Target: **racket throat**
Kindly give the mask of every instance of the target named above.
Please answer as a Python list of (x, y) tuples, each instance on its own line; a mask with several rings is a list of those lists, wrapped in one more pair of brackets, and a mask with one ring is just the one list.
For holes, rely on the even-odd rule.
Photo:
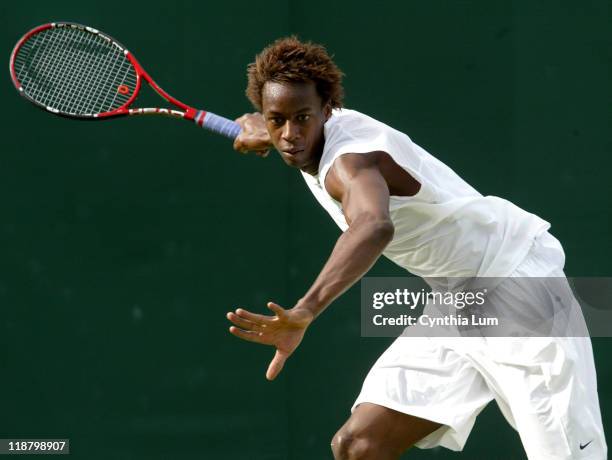
[[(132, 109), (128, 109), (128, 115), (163, 115), (176, 118), (184, 118), (189, 120), (193, 119), (193, 114), (189, 118), (189, 111), (184, 112), (184, 111), (165, 108), (136, 108)], [(195, 110), (192, 111), (195, 112)]]

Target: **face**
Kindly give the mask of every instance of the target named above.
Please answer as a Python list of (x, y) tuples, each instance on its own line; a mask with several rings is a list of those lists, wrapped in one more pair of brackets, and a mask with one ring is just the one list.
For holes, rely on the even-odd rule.
[(291, 83), (265, 82), (262, 92), (262, 107), (267, 129), (274, 145), (287, 165), (298, 168), (310, 174), (316, 174), (324, 145), (324, 135), (323, 126), (331, 114), (331, 110), (328, 104), (323, 104), (313, 82)]

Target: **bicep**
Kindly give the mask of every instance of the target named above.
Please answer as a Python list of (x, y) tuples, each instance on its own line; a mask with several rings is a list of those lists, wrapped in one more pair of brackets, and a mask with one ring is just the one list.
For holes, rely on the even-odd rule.
[(374, 155), (362, 154), (346, 154), (335, 161), (326, 179), (326, 188), (333, 189), (337, 198), (341, 201), (346, 220), (350, 224), (358, 219), (362, 219), (382, 221), (390, 221), (389, 212), (389, 190), (385, 179), (381, 173)]

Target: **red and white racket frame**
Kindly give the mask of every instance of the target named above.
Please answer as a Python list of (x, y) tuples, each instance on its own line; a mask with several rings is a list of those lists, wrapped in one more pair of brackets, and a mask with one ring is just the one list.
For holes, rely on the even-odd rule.
[[(58, 115), (86, 120), (107, 119), (112, 117), (138, 115), (161, 115), (193, 121), (198, 125), (233, 139), (239, 134), (241, 129), (238, 124), (224, 117), (203, 110), (199, 110), (185, 104), (172, 96), (160, 87), (150, 76), (133, 55), (125, 47), (112, 37), (94, 28), (75, 23), (65, 22), (54, 22), (38, 26), (26, 33), (17, 43), (12, 51), (9, 64), (11, 77), (14, 85), (20, 94), (34, 104), (43, 109)], [(111, 111), (88, 115), (64, 114), (55, 109), (46, 106), (29, 97), (17, 77), (15, 69), (15, 59), (19, 51), (25, 42), (34, 35), (50, 28), (62, 28), (64, 27), (79, 28), (99, 36), (108, 41), (122, 52), (134, 67), (136, 75), (136, 84), (129, 99), (120, 107)], [(163, 98), (181, 110), (160, 107), (140, 108), (128, 108), (137, 98), (143, 79)]]

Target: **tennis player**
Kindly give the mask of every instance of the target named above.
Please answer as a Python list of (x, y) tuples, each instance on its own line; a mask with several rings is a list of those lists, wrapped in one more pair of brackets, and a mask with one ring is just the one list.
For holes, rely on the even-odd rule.
[[(245, 340), (273, 346), (277, 350), (265, 376), (271, 380), (277, 376), (313, 321), (339, 296), (366, 274), (381, 254), (420, 277), (500, 277), (506, 280), (534, 277), (564, 278), (565, 255), (559, 241), (548, 232), (549, 223), (501, 198), (481, 195), (449, 168), (402, 133), (360, 112), (343, 108), (342, 74), (322, 46), (289, 38), (280, 39), (263, 50), (248, 67), (247, 96), (259, 112), (242, 116), (237, 120), (243, 130), (233, 147), (240, 152), (253, 151), (265, 156), (273, 146), (286, 164), (300, 170), (309, 189), (343, 231), (329, 258), (309, 290), (290, 309), (268, 302), (272, 315), (262, 315), (239, 309), (228, 314), (231, 333)], [(410, 447), (462, 449), (480, 411), (494, 398), (508, 422), (518, 431), (529, 460), (606, 460), (607, 452), (599, 406), (592, 349), (589, 337), (475, 338), (401, 337), (396, 339), (369, 371), (350, 417), (331, 440), (335, 459), (396, 459)], [(490, 296), (492, 306), (519, 306), (528, 312), (558, 298), (544, 282), (537, 293), (503, 280)]]

